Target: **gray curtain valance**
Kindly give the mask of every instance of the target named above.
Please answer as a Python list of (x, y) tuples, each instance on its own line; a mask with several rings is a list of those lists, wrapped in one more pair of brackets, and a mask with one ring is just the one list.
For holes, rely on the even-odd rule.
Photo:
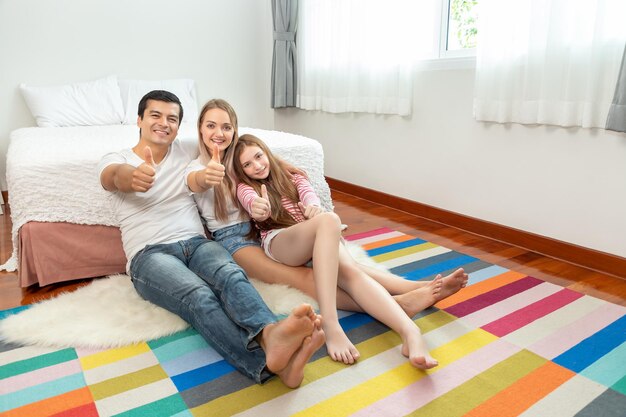
[(272, 0), (272, 14), (273, 18), (274, 40), (271, 85), (272, 90), (271, 95), (271, 108), (292, 107), (296, 105), (297, 84), (296, 49), (296, 36), (297, 18), (298, 0)]
[(606, 129), (621, 132), (626, 132), (626, 47), (625, 45), (624, 55), (622, 59), (621, 68), (616, 87), (614, 98), (608, 114)]

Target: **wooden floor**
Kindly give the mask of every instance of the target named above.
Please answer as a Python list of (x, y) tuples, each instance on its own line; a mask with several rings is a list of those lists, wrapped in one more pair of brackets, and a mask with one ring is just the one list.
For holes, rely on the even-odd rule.
[[(626, 306), (626, 280), (596, 272), (479, 236), (472, 234), (345, 194), (333, 191), (335, 210), (349, 227), (346, 234), (358, 233), (382, 227), (386, 227), (415, 236), (497, 265), (551, 282), (602, 299)], [(48, 286), (41, 288), (35, 286), (25, 289), (19, 288), (16, 273), (0, 272), (0, 309), (10, 308), (48, 298), (62, 291), (70, 291), (90, 281), (90, 280)], [(3, 263), (11, 254), (11, 225), (10, 218), (5, 208), (5, 214), (0, 216), (0, 259)]]

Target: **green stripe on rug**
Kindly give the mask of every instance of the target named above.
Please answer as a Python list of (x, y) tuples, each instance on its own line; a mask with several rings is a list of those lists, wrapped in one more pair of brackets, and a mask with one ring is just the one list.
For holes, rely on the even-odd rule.
[(122, 413), (116, 414), (115, 417), (168, 417), (187, 410), (187, 406), (186, 404), (179, 394), (175, 394), (159, 400), (133, 409)]
[(13, 376), (29, 372), (72, 360), (77, 359), (77, 355), (75, 350), (71, 348), (65, 349), (37, 356), (0, 366), (0, 379), (4, 379)]

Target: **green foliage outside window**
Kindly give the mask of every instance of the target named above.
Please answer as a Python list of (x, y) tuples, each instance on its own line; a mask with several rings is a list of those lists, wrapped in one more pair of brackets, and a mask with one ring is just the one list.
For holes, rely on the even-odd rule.
[(477, 30), (476, 26), (477, 10), (476, 6), (479, 0), (450, 0), (450, 20), (454, 20), (455, 24), (455, 33), (450, 32), (449, 36), (456, 36), (458, 44), (461, 48), (475, 48), (476, 44)]

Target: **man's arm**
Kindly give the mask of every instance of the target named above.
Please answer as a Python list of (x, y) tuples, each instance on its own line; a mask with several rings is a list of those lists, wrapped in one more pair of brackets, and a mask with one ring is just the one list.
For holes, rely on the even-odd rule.
[(100, 180), (103, 187), (108, 191), (135, 192), (146, 192), (152, 187), (155, 177), (155, 173), (154, 164), (150, 148), (146, 147), (144, 159), (146, 161), (137, 167), (128, 164), (120, 163), (118, 164), (114, 163), (107, 166), (101, 171)]

